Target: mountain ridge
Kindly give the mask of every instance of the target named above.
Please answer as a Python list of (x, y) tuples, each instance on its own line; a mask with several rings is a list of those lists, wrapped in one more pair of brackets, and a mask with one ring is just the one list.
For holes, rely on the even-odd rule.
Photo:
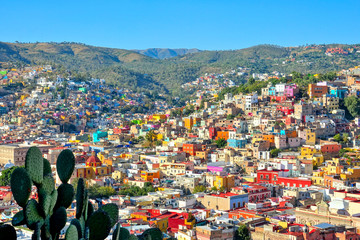
[[(309, 74), (321, 73), (340, 70), (359, 65), (360, 61), (360, 44), (342, 44), (312, 45), (293, 47), (284, 47), (272, 45), (259, 45), (243, 49), (233, 50), (211, 51), (207, 50), (179, 55), (171, 58), (159, 59), (147, 56), (131, 50), (112, 48), (98, 47), (77, 43), (66, 42), (60, 43), (47, 42), (43, 43), (12, 43), (0, 42), (0, 62), (18, 62), (40, 64), (46, 63), (60, 65), (69, 70), (89, 74), (94, 77), (105, 78), (108, 82), (123, 87), (128, 87), (134, 90), (153, 90), (164, 93), (170, 93), (174, 95), (184, 95), (180, 85), (192, 81), (206, 72), (225, 72), (238, 67), (245, 67), (251, 69), (250, 73), (270, 73), (274, 71), (289, 73), (293, 71)], [(245, 78), (239, 79), (233, 78), (242, 82)]]

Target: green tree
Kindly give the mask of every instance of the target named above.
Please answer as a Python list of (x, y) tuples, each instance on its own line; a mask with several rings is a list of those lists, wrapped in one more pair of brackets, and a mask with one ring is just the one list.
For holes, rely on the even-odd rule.
[(271, 157), (277, 157), (278, 155), (281, 151), (280, 149), (275, 148), (270, 150)]
[(250, 231), (246, 225), (242, 225), (237, 229), (235, 239), (238, 240), (251, 240), (251, 236)]
[(339, 154), (340, 157), (344, 157), (346, 155), (346, 151), (347, 152), (349, 151), (346, 149), (342, 149), (344, 148), (340, 149)]
[(226, 118), (228, 119), (226, 120), (231, 120), (235, 118), (235, 116), (231, 114), (228, 114)]
[(342, 137), (342, 142), (346, 144), (347, 144), (349, 140), (348, 137), (349, 139), (349, 134), (348, 133), (344, 133)]
[(341, 142), (342, 140), (342, 138), (340, 134), (337, 134), (333, 137), (336, 142)]
[(10, 186), (10, 181), (12, 172), (17, 168), (19, 168), (18, 166), (14, 166), (12, 167), (2, 171), (1, 173), (0, 180), (0, 186)]
[(61, 99), (65, 99), (65, 90), (62, 90), (61, 89), (60, 94)]
[(252, 77), (251, 76), (248, 80), (248, 84), (254, 84), (255, 83), (255, 79)]
[(350, 97), (345, 98), (344, 103), (344, 105), (347, 109), (351, 115), (351, 116), (355, 118), (356, 117), (360, 116), (360, 99), (354, 96), (350, 96)]
[(151, 147), (153, 146), (155, 141), (156, 141), (156, 134), (154, 130), (152, 129), (146, 134), (145, 138), (147, 142), (148, 142)]
[(203, 185), (198, 185), (194, 187), (193, 192), (193, 193), (204, 192), (206, 189), (207, 188)]
[(88, 191), (89, 191), (89, 197), (92, 198), (103, 198), (103, 197), (107, 198), (116, 194), (116, 191), (111, 187), (103, 187), (96, 185), (94, 185), (90, 187)]
[(221, 138), (220, 138), (214, 142), (216, 143), (216, 144), (218, 148), (223, 148), (227, 145), (227, 141), (225, 139)]

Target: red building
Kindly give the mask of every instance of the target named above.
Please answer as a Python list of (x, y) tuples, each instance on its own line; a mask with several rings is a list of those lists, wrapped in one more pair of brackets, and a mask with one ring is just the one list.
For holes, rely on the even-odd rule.
[(283, 176), (283, 172), (285, 171), (273, 170), (268, 170), (264, 169), (262, 170), (258, 170), (257, 175), (257, 183), (268, 183), (273, 184), (275, 180), (276, 182), (279, 176), (279, 172), (280, 172), (280, 176)]
[(277, 106), (277, 111), (279, 111), (285, 114), (285, 115), (289, 115), (293, 113), (294, 113), (294, 109), (295, 108), (286, 106), (278, 105)]
[(287, 100), (287, 97), (285, 96), (270, 96), (270, 101), (273, 102), (278, 102), (279, 103)]
[(210, 139), (214, 139), (216, 137), (217, 133), (217, 132), (216, 128), (212, 127), (210, 127), (209, 130), (209, 137)]
[(313, 184), (312, 183), (311, 179), (305, 178), (293, 178), (283, 177), (279, 177), (277, 181), (274, 181), (274, 184), (281, 185), (289, 187), (309, 187)]
[(285, 122), (286, 125), (290, 125), (296, 123), (296, 122), (295, 118), (291, 117), (286, 117)]
[(337, 153), (339, 152), (341, 148), (341, 144), (335, 143), (327, 143), (322, 145), (321, 146), (321, 152), (324, 153)]

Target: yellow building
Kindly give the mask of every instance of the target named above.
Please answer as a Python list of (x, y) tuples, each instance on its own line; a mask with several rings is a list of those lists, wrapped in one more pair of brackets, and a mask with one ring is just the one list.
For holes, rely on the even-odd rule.
[(191, 118), (185, 118), (184, 121), (184, 127), (190, 130), (191, 130), (194, 125), (199, 124), (199, 123), (201, 120), (201, 118), (195, 118), (189, 117)]
[(314, 154), (318, 154), (321, 153), (321, 150), (319, 149), (314, 148), (316, 147), (310, 146), (303, 146), (305, 147), (301, 147), (301, 156), (311, 156), (311, 158)]
[(112, 166), (110, 165), (103, 165), (99, 158), (97, 156), (96, 157), (94, 151), (92, 155), (92, 156), (87, 159), (86, 161), (86, 165), (84, 166), (80, 166), (75, 168), (74, 172), (71, 178), (80, 178), (91, 179), (95, 179), (99, 177), (104, 177), (108, 176), (111, 177), (112, 175)]
[(168, 217), (157, 217), (153, 220), (148, 222), (151, 224), (149, 225), (154, 225), (158, 228), (163, 232), (167, 232), (168, 224)]
[(320, 171), (314, 171), (313, 174), (312, 178), (312, 182), (314, 185), (318, 185), (323, 186), (324, 184), (324, 171), (318, 170)]
[(214, 182), (214, 186), (218, 189), (220, 189), (222, 188), (229, 191), (231, 188), (235, 186), (235, 179), (233, 175), (225, 176), (219, 176), (217, 175)]
[(349, 168), (348, 167), (347, 172), (340, 174), (340, 178), (343, 180), (349, 180), (351, 181), (360, 179), (360, 169), (359, 167), (355, 167), (353, 168)]
[(321, 154), (314, 154), (312, 157), (314, 167), (315, 166), (319, 166), (323, 164), (324, 160), (324, 156)]
[(118, 170), (114, 171), (112, 174), (112, 178), (116, 180), (121, 181), (127, 176), (127, 174)]
[(340, 163), (340, 159), (336, 158), (332, 158), (334, 159), (327, 161), (327, 164), (325, 168), (323, 168), (327, 176), (328, 175), (337, 175), (341, 173), (342, 171), (343, 166)]
[(154, 114), (152, 117), (154, 121), (159, 121), (163, 119), (166, 119), (167, 118), (165, 114)]
[(309, 145), (315, 145), (316, 143), (316, 135), (315, 131), (310, 130), (312, 129), (307, 129), (306, 132), (306, 144)]

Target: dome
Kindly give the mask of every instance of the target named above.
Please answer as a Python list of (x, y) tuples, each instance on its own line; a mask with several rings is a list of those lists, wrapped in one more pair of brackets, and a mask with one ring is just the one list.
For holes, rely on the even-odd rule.
[(12, 167), (15, 166), (13, 163), (11, 163), (10, 159), (9, 161), (6, 165), (5, 163), (4, 169), (7, 169)]
[(100, 160), (96, 155), (95, 152), (92, 152), (92, 156), (89, 157), (86, 161), (86, 165), (89, 166), (97, 166), (102, 164)]

